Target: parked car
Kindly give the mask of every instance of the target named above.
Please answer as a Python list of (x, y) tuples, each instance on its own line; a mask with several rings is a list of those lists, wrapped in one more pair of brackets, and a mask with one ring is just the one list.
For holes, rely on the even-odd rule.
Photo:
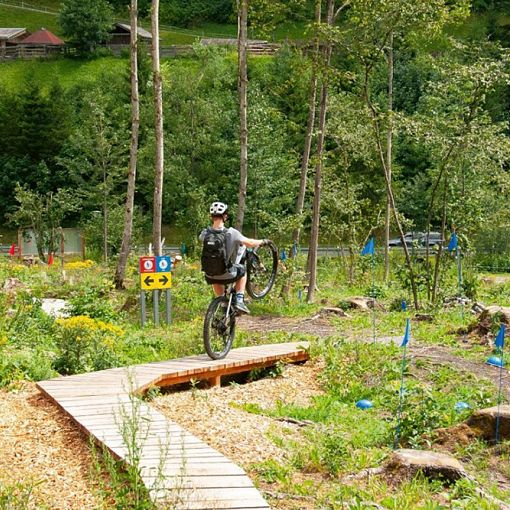
[[(440, 232), (430, 232), (428, 238), (428, 244), (429, 246), (433, 246), (443, 244), (445, 240), (442, 237)], [(422, 237), (420, 243), (423, 247), (427, 245), (427, 234), (423, 232)]]
[[(409, 232), (404, 235), (405, 244), (409, 247), (412, 247), (415, 243), (421, 247), (425, 247), (427, 243), (427, 234), (424, 232)], [(430, 247), (444, 243), (444, 240), (439, 232), (430, 232), (428, 238), (428, 243), (429, 247)], [(395, 239), (390, 239), (389, 244), (390, 247), (401, 247), (402, 243), (400, 238), (393, 238)]]
[[(417, 232), (410, 232), (404, 234), (405, 243), (408, 247), (412, 247), (413, 243), (416, 242), (419, 244), (422, 237), (423, 233)], [(402, 242), (399, 236), (398, 238), (390, 239), (388, 243), (390, 247), (402, 247)]]

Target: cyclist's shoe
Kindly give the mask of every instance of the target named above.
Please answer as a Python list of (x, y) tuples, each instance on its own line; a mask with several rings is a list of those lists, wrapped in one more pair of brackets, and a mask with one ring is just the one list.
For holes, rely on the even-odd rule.
[(249, 314), (251, 313), (249, 309), (246, 306), (244, 302), (245, 301), (238, 300), (234, 305), (234, 307), (237, 312), (241, 314)]

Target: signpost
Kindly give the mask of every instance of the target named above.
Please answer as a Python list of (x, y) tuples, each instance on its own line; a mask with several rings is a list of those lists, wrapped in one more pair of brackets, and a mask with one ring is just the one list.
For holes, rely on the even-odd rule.
[(171, 272), (172, 264), (170, 256), (146, 256), (140, 257), (139, 264), (141, 294), (140, 292), (141, 315), (141, 323), (144, 327), (146, 318), (146, 291), (151, 291), (153, 298), (153, 317), (155, 326), (159, 325), (160, 314), (159, 305), (160, 290), (165, 290), (165, 318), (168, 325), (171, 321), (171, 295), (170, 290), (172, 283), (172, 277)]

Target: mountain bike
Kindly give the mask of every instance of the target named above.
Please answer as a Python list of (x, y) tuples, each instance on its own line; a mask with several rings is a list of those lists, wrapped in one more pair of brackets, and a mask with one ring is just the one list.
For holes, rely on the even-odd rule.
[[(236, 297), (235, 282), (226, 285), (224, 295), (214, 298), (209, 305), (205, 316), (203, 332), (204, 348), (211, 359), (222, 359), (227, 355), (231, 348), (234, 340), (237, 312), (234, 306)], [(261, 299), (269, 293), (275, 282), (278, 263), (278, 251), (273, 241), (269, 241), (263, 245), (252, 250), (247, 250), (244, 259), (240, 262), (245, 264), (247, 277), (246, 291), (254, 299)]]

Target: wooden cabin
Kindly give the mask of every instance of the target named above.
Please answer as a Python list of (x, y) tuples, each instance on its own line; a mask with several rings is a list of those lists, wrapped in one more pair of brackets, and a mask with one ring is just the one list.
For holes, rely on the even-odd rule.
[[(121, 23), (115, 23), (113, 28), (110, 34), (110, 38), (107, 45), (118, 46), (130, 46), (130, 40), (131, 28), (129, 24)], [(152, 34), (148, 31), (140, 27), (137, 27), (137, 33), (139, 42), (142, 42), (150, 45), (152, 41)]]
[(21, 40), (29, 35), (29, 33), (26, 28), (0, 28), (0, 58), (5, 58), (7, 53), (7, 49), (17, 45)]

